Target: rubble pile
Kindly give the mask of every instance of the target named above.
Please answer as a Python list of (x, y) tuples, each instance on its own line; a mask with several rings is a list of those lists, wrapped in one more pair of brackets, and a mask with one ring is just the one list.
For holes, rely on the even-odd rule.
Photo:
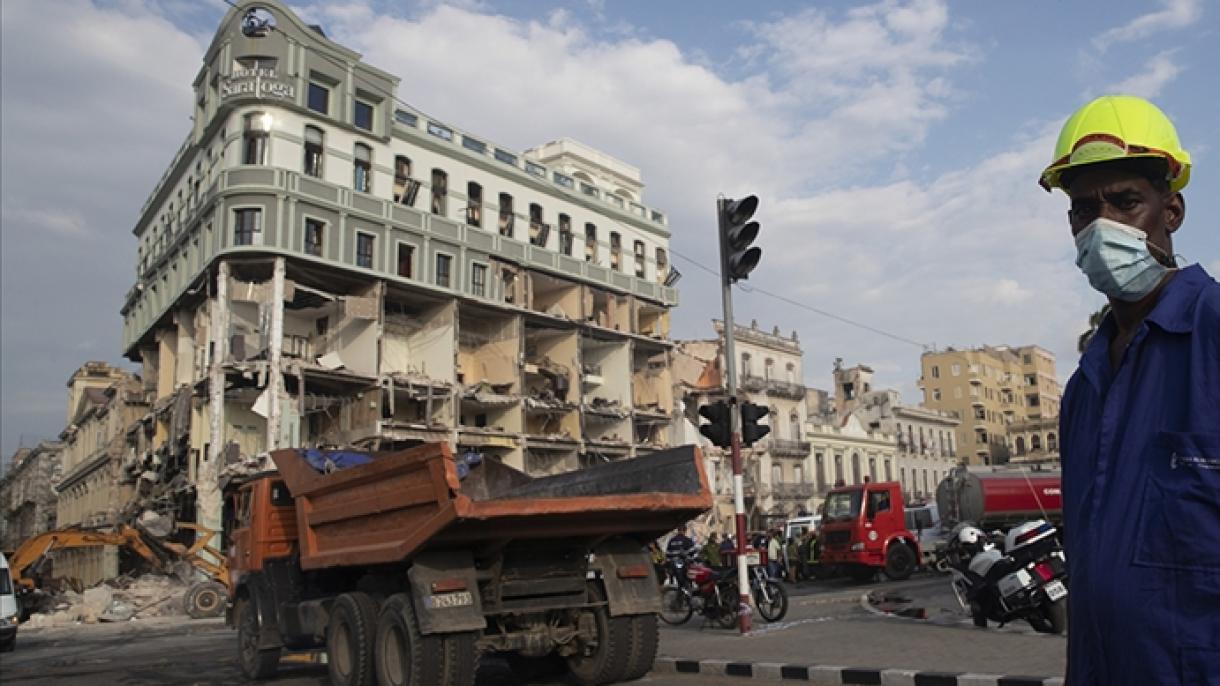
[(65, 626), (77, 623), (119, 622), (128, 620), (184, 613), (182, 600), (188, 585), (174, 577), (150, 574), (137, 577), (123, 576), (104, 582), (81, 593), (70, 590), (39, 598), (27, 625), (32, 628)]

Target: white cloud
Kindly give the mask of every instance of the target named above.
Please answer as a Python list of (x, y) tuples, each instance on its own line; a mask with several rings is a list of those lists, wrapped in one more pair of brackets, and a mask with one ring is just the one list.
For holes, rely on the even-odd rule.
[(1142, 15), (1123, 25), (1108, 30), (1093, 39), (1094, 46), (1101, 52), (1116, 44), (1139, 40), (1161, 31), (1183, 28), (1194, 23), (1201, 14), (1201, 3), (1197, 0), (1162, 0), (1163, 9)]
[(1148, 61), (1144, 70), (1110, 87), (1111, 92), (1135, 95), (1147, 98), (1154, 98), (1159, 95), (1162, 89), (1180, 74), (1182, 67), (1175, 59), (1175, 50), (1167, 50), (1158, 54)]

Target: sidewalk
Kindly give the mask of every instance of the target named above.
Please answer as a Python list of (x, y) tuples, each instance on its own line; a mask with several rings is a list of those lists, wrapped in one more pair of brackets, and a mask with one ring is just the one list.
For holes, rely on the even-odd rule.
[[(871, 671), (891, 669), (954, 674), (1027, 675), (1035, 678), (1025, 683), (1042, 683), (1042, 678), (1063, 677), (1066, 654), (1066, 640), (1063, 636), (1033, 635), (1021, 632), (944, 625), (869, 615), (862, 613), (808, 618), (773, 625), (757, 624), (755, 632), (747, 636), (719, 629), (697, 629), (699, 619), (681, 628), (662, 627), (660, 656), (685, 661), (710, 661), (803, 666), (827, 665)], [(862, 680), (836, 683), (884, 683), (863, 674)], [(690, 664), (683, 667), (666, 660), (676, 671), (691, 671)], [(779, 668), (760, 670), (773, 673), (779, 679)]]

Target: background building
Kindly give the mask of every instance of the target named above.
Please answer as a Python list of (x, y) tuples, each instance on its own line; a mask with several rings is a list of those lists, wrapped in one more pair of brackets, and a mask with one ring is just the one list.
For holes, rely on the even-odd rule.
[(361, 62), (360, 55), (329, 40), (275, 0), (240, 3), (225, 15), (194, 82), (194, 125), (139, 215), (135, 281), (123, 309), (125, 355), (141, 364), (152, 393), (151, 416), (128, 442), (133, 468), (194, 483), (198, 490), (169, 490), (184, 510), (193, 503), (202, 524), (219, 526), (218, 473), (224, 465), (277, 447), (351, 445), (385, 449), (438, 439), (539, 475), (632, 456), (668, 445), (673, 408), (668, 314), (678, 295), (667, 283), (669, 231), (664, 213), (644, 204), (640, 170), (566, 138), (519, 153), (426, 115), (395, 99), (399, 79)]
[(1015, 422), (1058, 417), (1062, 391), (1056, 377), (1054, 355), (1045, 349), (1033, 345), (1016, 348), (1003, 346), (924, 353), (921, 359), (922, 373), (917, 385), (924, 391), (924, 405), (929, 408), (954, 413), (963, 421), (957, 430), (957, 446), (962, 458), (973, 464), (996, 464), (1006, 462), (1013, 452), (1007, 428)]
[(50, 441), (44, 441), (32, 448), (20, 448), (11, 458), (6, 472), (0, 480), (0, 551), (14, 551), (26, 538), (57, 528), (56, 499), (53, 486), (62, 472), (62, 444)]
[[(122, 469), (126, 451), (128, 429), (149, 411), (143, 380), (134, 375), (101, 362), (88, 362), (75, 372), (68, 383), (70, 422), (60, 436), (63, 446), (62, 477), (56, 481), (58, 527), (109, 528), (122, 521), (131, 502), (133, 490), (129, 479), (124, 479)], [(54, 576), (79, 579), (82, 584), (89, 586), (119, 573), (119, 552), (115, 546), (62, 550), (56, 554)]]

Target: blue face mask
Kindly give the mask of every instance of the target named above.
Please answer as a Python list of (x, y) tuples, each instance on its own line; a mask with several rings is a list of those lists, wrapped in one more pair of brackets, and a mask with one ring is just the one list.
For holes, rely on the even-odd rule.
[(1130, 302), (1139, 301), (1155, 289), (1169, 269), (1156, 260), (1149, 250), (1146, 234), (1139, 229), (1104, 218), (1097, 218), (1076, 235), (1075, 240), (1078, 252), (1076, 264), (1087, 277), (1092, 287), (1110, 298)]

